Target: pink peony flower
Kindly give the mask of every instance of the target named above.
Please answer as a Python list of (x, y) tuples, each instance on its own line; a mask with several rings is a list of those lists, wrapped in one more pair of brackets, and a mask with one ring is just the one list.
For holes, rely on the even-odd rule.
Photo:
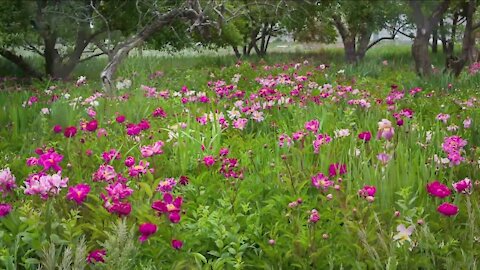
[(472, 191), (472, 184), (470, 179), (469, 178), (465, 178), (465, 179), (459, 181), (455, 183), (453, 183), (453, 187), (456, 192), (466, 194), (470, 194)]
[(360, 196), (365, 198), (369, 196), (374, 197), (376, 192), (376, 188), (375, 186), (371, 186), (365, 185), (363, 188), (358, 191), (359, 196)]
[(101, 249), (97, 249), (89, 253), (86, 260), (87, 260), (87, 262), (91, 264), (97, 262), (101, 262), (101, 263), (105, 262), (104, 258), (106, 255), (106, 250)]
[(38, 162), (38, 165), (42, 166), (44, 172), (48, 171), (50, 168), (52, 169), (56, 172), (63, 170), (62, 169), (59, 164), (63, 159), (63, 155), (61, 155), (53, 151), (54, 152), (48, 152), (40, 155)]
[(177, 250), (182, 248), (183, 244), (184, 243), (180, 240), (172, 239), (171, 243), (172, 247), (173, 248)]
[(229, 149), (227, 148), (221, 148), (219, 152), (219, 155), (222, 156), (227, 156), (229, 153)]
[(183, 201), (183, 198), (181, 197), (174, 198), (170, 193), (164, 193), (163, 197), (163, 201), (159, 200), (153, 202), (152, 207), (152, 209), (156, 210), (159, 213), (168, 213), (170, 221), (173, 223), (178, 223), (180, 220), (180, 212)]
[(74, 137), (75, 136), (77, 132), (77, 128), (75, 126), (72, 126), (65, 128), (64, 132), (64, 136), (68, 138)]
[(172, 191), (174, 186), (176, 186), (177, 182), (174, 178), (166, 178), (165, 180), (160, 182), (157, 187), (156, 191), (158, 191), (164, 193)]
[(128, 167), (132, 167), (135, 163), (135, 158), (131, 156), (128, 156), (125, 161), (125, 166)]
[(75, 186), (69, 188), (69, 192), (67, 194), (67, 199), (75, 201), (79, 205), (83, 203), (85, 200), (90, 191), (90, 186), (87, 184), (79, 184)]
[(305, 126), (305, 129), (314, 133), (317, 133), (319, 128), (319, 121), (317, 120), (313, 120), (306, 122), (304, 128)]
[(5, 168), (7, 169), (0, 170), (0, 194), (3, 194), (3, 196), (6, 196), (6, 193), (10, 192), (17, 187), (16, 184), (16, 179), (14, 175), (11, 172), (9, 168)]
[(210, 167), (214, 165), (215, 161), (215, 158), (213, 156), (209, 155), (210, 156), (205, 156), (203, 159), (203, 161), (206, 167)]
[(309, 218), (309, 222), (312, 223), (317, 223), (319, 221), (320, 217), (318, 211), (316, 209), (312, 209), (314, 210), (311, 210), (311, 213)]
[(140, 160), (138, 164), (139, 165), (136, 165), (129, 167), (129, 174), (132, 178), (133, 177), (141, 175), (146, 174), (150, 163), (144, 160)]
[(85, 127), (85, 131), (86, 130), (90, 132), (95, 132), (93, 131), (97, 130), (98, 126), (98, 121), (94, 119), (86, 123)]
[(116, 121), (117, 123), (121, 123), (125, 122), (126, 118), (124, 115), (120, 115), (116, 117)]
[(63, 130), (62, 126), (60, 125), (55, 125), (53, 128), (54, 133), (61, 133)]
[(327, 176), (326, 177), (323, 173), (319, 173), (316, 175), (311, 177), (311, 181), (313, 186), (318, 189), (321, 188), (324, 190), (329, 189), (327, 188), (334, 185), (334, 182), (329, 180)]
[(0, 206), (0, 218), (7, 216), (12, 210), (12, 206), (9, 204), (5, 203), (1, 203)]
[(431, 195), (440, 198), (444, 198), (450, 195), (452, 193), (451, 192), (447, 186), (443, 184), (436, 180), (435, 181), (427, 184), (426, 189), (427, 187), (427, 192)]
[(437, 209), (437, 211), (443, 215), (448, 216), (453, 216), (457, 214), (459, 210), (457, 206), (456, 205), (445, 202), (444, 203), (440, 205)]
[(157, 231), (157, 227), (155, 224), (149, 223), (144, 223), (139, 226), (139, 231), (141, 235), (139, 238), (139, 241), (143, 243), (144, 242), (152, 235), (156, 233)]

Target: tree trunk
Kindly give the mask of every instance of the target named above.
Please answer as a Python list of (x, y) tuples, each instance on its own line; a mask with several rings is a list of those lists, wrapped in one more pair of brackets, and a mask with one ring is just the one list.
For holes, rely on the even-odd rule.
[(447, 52), (447, 42), (445, 30), (446, 32), (446, 30), (444, 26), (444, 22), (442, 18), (439, 23), (440, 37), (440, 39), (442, 43), (442, 51), (445, 55)]
[(231, 45), (235, 54), (235, 55), (237, 59), (241, 58), (242, 55), (241, 54), (236, 45)]
[(357, 62), (361, 61), (365, 57), (366, 51), (367, 51), (369, 47), (369, 43), (372, 35), (373, 34), (372, 31), (371, 31), (366, 30), (361, 32), (359, 37), (358, 38), (358, 45), (356, 48), (356, 60)]
[(0, 48), (0, 55), (2, 56), (20, 68), (24, 74), (28, 77), (36, 78), (40, 79), (43, 77), (41, 73), (36, 70), (27, 62), (25, 60), (22, 56), (16, 54), (9, 50), (2, 48)]
[(436, 53), (435, 54), (438, 52), (438, 31), (436, 27), (432, 32), (432, 53)]
[(412, 54), (415, 64), (415, 68), (418, 75), (423, 76), (430, 76), (433, 72), (429, 55), (429, 43), (428, 36), (419, 34), (417, 30), (417, 35), (415, 38), (411, 48)]
[(345, 55), (345, 59), (347, 63), (352, 64), (356, 63), (357, 59), (356, 49), (355, 38), (347, 37), (343, 42)]
[(100, 75), (105, 91), (109, 94), (111, 94), (114, 88), (112, 80), (119, 66), (123, 60), (127, 57), (129, 52), (134, 48), (140, 45), (157, 31), (174, 20), (176, 18), (183, 15), (180, 9), (174, 9), (164, 14), (159, 16), (151, 23), (147, 25), (134, 35), (129, 38), (123, 42), (117, 45), (113, 53), (111, 58), (108, 63), (102, 71)]

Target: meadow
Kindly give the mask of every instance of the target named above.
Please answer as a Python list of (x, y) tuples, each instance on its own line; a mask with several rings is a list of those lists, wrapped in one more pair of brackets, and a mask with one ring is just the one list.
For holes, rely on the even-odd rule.
[[(264, 59), (252, 58), (237, 60), (229, 55), (130, 57), (122, 67), (116, 82), (118, 92), (114, 97), (103, 93), (97, 77), (106, 59), (94, 60), (81, 65), (70, 82), (36, 81), (26, 84), (10, 77), (2, 80), (0, 97), (0, 269), (477, 269), (480, 243), (479, 221), (480, 155), (479, 98), (480, 76), (476, 71), (463, 73), (458, 79), (448, 76), (439, 68), (431, 78), (418, 78), (414, 72), (408, 46), (380, 46), (369, 51), (364, 61), (354, 66), (344, 65), (341, 50), (333, 49), (307, 52), (273, 53)], [(434, 66), (444, 66), (440, 53), (432, 56)]]

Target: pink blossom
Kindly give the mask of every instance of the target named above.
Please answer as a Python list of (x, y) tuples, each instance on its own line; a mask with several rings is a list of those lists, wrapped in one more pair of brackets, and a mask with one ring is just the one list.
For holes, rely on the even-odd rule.
[(51, 168), (56, 172), (61, 171), (62, 169), (59, 164), (63, 159), (63, 155), (61, 155), (53, 151), (52, 152), (48, 152), (40, 155), (39, 159), (38, 160), (38, 164), (43, 167), (43, 171), (47, 171)]
[(68, 178), (62, 178), (59, 172), (58, 174), (48, 175), (34, 175), (25, 181), (25, 189), (24, 193), (28, 195), (39, 195), (43, 199), (48, 199), (49, 196), (54, 195), (58, 195), (62, 188), (67, 187)]
[(436, 180), (435, 181), (427, 184), (426, 189), (427, 187), (427, 192), (431, 195), (439, 198), (443, 198), (448, 197), (451, 193), (451, 192), (447, 186), (443, 184)]
[(163, 200), (158, 200), (152, 203), (152, 209), (156, 210), (159, 213), (164, 213), (168, 214), (169, 220), (173, 223), (178, 223), (180, 220), (180, 212), (183, 201), (183, 198), (181, 197), (174, 198), (170, 193), (164, 193), (163, 198)]
[(77, 132), (77, 128), (75, 126), (72, 126), (65, 128), (64, 132), (64, 136), (68, 138), (74, 137), (75, 136)]
[(101, 249), (97, 249), (89, 253), (89, 254), (86, 259), (88, 263), (93, 264), (91, 263), (99, 262), (103, 263), (105, 262), (104, 258), (106, 255), (106, 250)]
[(317, 223), (319, 221), (320, 217), (318, 211), (316, 209), (312, 209), (314, 210), (311, 210), (311, 213), (309, 218), (309, 222), (312, 223)]
[(54, 133), (61, 133), (63, 130), (62, 126), (60, 125), (55, 125), (53, 128)]
[(171, 243), (172, 247), (173, 248), (177, 250), (182, 248), (183, 244), (184, 243), (180, 240), (172, 239)]
[(447, 122), (450, 117), (450, 115), (449, 114), (445, 114), (441, 113), (437, 115), (436, 118), (438, 120), (444, 122), (442, 123), (447, 123)]
[(121, 155), (119, 151), (115, 149), (112, 149), (107, 152), (103, 152), (102, 157), (105, 163), (106, 164), (111, 162), (111, 161), (116, 159), (117, 160), (121, 159)]
[(138, 165), (133, 166), (129, 168), (129, 174), (132, 178), (133, 177), (140, 175), (146, 174), (150, 163), (144, 160), (140, 160), (142, 161), (139, 161)]
[(313, 186), (318, 189), (321, 188), (324, 190), (329, 189), (327, 188), (334, 185), (334, 182), (328, 179), (329, 178), (322, 173), (318, 173), (317, 175), (311, 177), (311, 181)]
[(131, 156), (128, 156), (125, 161), (125, 166), (128, 167), (132, 167), (135, 163), (135, 158)]
[(120, 115), (116, 117), (116, 121), (117, 123), (121, 123), (125, 122), (126, 118), (124, 115)]
[(210, 156), (205, 156), (203, 159), (204, 164), (206, 167), (210, 167), (214, 165), (215, 161), (215, 158), (213, 156), (209, 155)]
[(347, 171), (346, 164), (334, 163), (329, 166), (329, 173), (330, 177), (338, 175), (342, 175), (346, 173)]
[(234, 128), (241, 130), (243, 130), (245, 127), (248, 121), (248, 119), (243, 118), (239, 118), (235, 120), (234, 119), (233, 124)]
[(93, 181), (97, 182), (100, 181), (108, 181), (106, 182), (113, 180), (116, 176), (117, 178), (117, 174), (112, 166), (108, 165), (100, 165), (98, 170), (94, 173), (93, 173), (92, 177)]
[(80, 205), (81, 204), (84, 202), (87, 196), (90, 191), (90, 187), (88, 184), (84, 184), (82, 183), (75, 186), (69, 188), (69, 192), (67, 194), (67, 199), (75, 201), (76, 203)]
[(359, 196), (360, 196), (365, 198), (369, 196), (374, 197), (376, 192), (376, 188), (375, 186), (371, 186), (365, 185), (363, 188), (358, 191)]
[(16, 184), (16, 179), (14, 175), (11, 172), (9, 168), (5, 168), (7, 169), (0, 170), (0, 194), (3, 194), (3, 196), (10, 192), (17, 187)]
[(170, 192), (171, 192), (174, 186), (176, 186), (177, 182), (174, 178), (166, 178), (165, 180), (160, 182), (157, 187), (156, 191), (159, 191), (163, 193)]
[(391, 157), (391, 156), (385, 153), (381, 153), (377, 155), (377, 159), (384, 165), (388, 163), (390, 161)]
[(465, 179), (459, 181), (455, 183), (453, 183), (453, 187), (456, 192), (466, 194), (470, 194), (472, 190), (472, 184), (470, 179), (469, 178), (465, 178)]
[(319, 121), (314, 119), (314, 120), (309, 121), (305, 123), (305, 129), (314, 133), (317, 133), (319, 128)]
[(365, 132), (361, 132), (358, 136), (359, 139), (364, 141), (367, 142), (371, 140), (371, 133), (368, 131), (363, 131)]
[(279, 146), (282, 147), (290, 147), (292, 144), (292, 139), (286, 134), (281, 134), (279, 137)]
[(144, 242), (152, 235), (156, 233), (157, 231), (157, 227), (155, 224), (149, 223), (144, 223), (139, 226), (139, 231), (141, 235), (139, 238), (139, 241), (143, 243)]
[(6, 203), (0, 203), (0, 218), (7, 216), (12, 210), (12, 206), (10, 204)]
[(437, 211), (443, 215), (448, 216), (453, 216), (457, 214), (459, 210), (457, 206), (453, 204), (445, 202), (444, 203), (440, 205), (437, 209)]
[(85, 127), (85, 131), (86, 130), (90, 132), (94, 132), (93, 131), (97, 130), (98, 126), (98, 121), (95, 119), (92, 120), (86, 123)]
[(390, 121), (386, 119), (382, 119), (378, 124), (379, 127), (377, 135), (377, 139), (381, 139), (382, 138), (386, 140), (391, 140), (394, 134), (394, 129)]

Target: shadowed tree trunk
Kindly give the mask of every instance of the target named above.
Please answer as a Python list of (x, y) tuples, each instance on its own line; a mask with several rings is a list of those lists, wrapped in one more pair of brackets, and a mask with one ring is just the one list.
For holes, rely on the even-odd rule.
[(14, 64), (28, 77), (36, 78), (40, 79), (42, 78), (42, 74), (36, 70), (21, 56), (16, 54), (12, 51), (2, 48), (0, 48), (0, 55), (2, 56)]
[(416, 35), (411, 48), (412, 56), (414, 60), (417, 74), (421, 76), (430, 76), (433, 71), (429, 55), (429, 37), (431, 36), (433, 29), (438, 23), (448, 8), (450, 0), (443, 0), (434, 10), (431, 15), (427, 16), (422, 10), (422, 0), (410, 0), (409, 5), (413, 12), (413, 20), (416, 26)]

